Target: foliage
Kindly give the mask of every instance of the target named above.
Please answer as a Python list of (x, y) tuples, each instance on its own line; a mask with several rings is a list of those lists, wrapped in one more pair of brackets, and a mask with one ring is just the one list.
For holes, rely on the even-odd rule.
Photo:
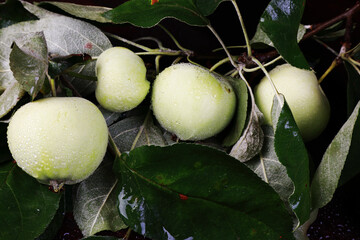
[[(322, 39), (346, 36), (347, 30), (323, 24), (317, 36), (300, 23), (306, 1), (284, 0), (271, 0), (263, 11), (253, 38), (249, 40), (236, 0), (178, 0), (130, 0), (114, 8), (99, 6), (84, 6), (73, 3), (55, 2), (30, 3), (22, 1), (9, 0), (0, 5), (0, 192), (0, 239), (34, 239), (58, 230), (59, 215), (65, 211), (72, 211), (85, 239), (115, 239), (115, 237), (94, 236), (104, 230), (116, 231), (127, 227), (152, 239), (241, 239), (306, 239), (306, 229), (316, 217), (316, 211), (330, 202), (337, 188), (345, 184), (359, 173), (360, 141), (359, 106), (360, 94), (359, 45), (337, 52), (336, 62), (344, 63), (348, 74), (348, 88), (346, 97), (348, 114), (333, 139), (327, 139), (328, 147), (317, 165), (314, 176), (310, 176), (312, 163), (307, 144), (303, 142), (289, 107), (281, 93), (275, 96), (272, 110), (273, 126), (262, 126), (262, 115), (255, 103), (250, 79), (267, 73), (266, 68), (285, 61), (297, 67), (308, 69), (310, 65), (298, 43), (312, 37), (330, 49)], [(94, 91), (96, 86), (95, 59), (105, 50), (115, 45), (121, 45), (135, 50), (149, 64), (147, 77), (151, 82), (160, 71), (173, 62), (186, 61), (202, 65), (211, 63), (211, 70), (225, 76), (232, 85), (237, 96), (236, 114), (227, 129), (218, 135), (200, 142), (184, 142), (162, 128), (153, 117), (149, 98), (133, 110), (123, 113), (114, 113), (100, 108), (109, 128), (110, 146), (102, 164), (92, 176), (73, 187), (66, 186), (63, 192), (55, 193), (26, 174), (13, 162), (6, 141), (6, 128), (12, 114), (23, 104), (40, 98), (56, 96), (74, 96), (85, 97), (95, 102)], [(160, 25), (166, 17), (192, 26), (208, 28), (222, 46), (223, 52), (213, 51), (210, 59), (197, 58), (196, 50), (184, 48), (169, 30)], [(247, 51), (237, 55), (237, 49), (226, 45), (212, 26), (210, 19), (220, 5), (233, 5), (241, 24)], [(102, 30), (110, 23), (114, 26), (133, 25), (140, 31), (146, 28), (160, 26), (174, 42), (177, 49), (164, 48), (160, 39), (148, 37), (158, 47), (151, 48)], [(266, 51), (278, 53), (280, 57), (258, 61), (256, 53)]]

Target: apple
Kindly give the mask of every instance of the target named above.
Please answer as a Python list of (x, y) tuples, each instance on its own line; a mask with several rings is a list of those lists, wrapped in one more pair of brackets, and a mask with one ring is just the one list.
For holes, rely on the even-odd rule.
[(161, 72), (154, 81), (152, 93), (152, 108), (154, 115), (160, 124), (168, 131), (175, 134), (182, 140), (202, 140), (215, 135), (224, 129), (229, 123), (235, 111), (236, 101), (236, 96), (230, 84), (222, 77), (214, 74), (204, 68), (188, 63), (181, 63), (170, 66)]
[[(282, 64), (270, 71), (269, 74), (278, 92), (283, 94), (290, 108), (304, 141), (309, 141), (318, 137), (323, 131), (327, 125), (330, 115), (330, 106), (327, 98), (318, 83), (317, 77), (313, 71), (306, 70), (297, 68), (288, 64)], [(264, 115), (265, 123), (272, 126), (271, 112), (273, 101), (275, 94), (269, 80), (265, 76), (254, 89), (255, 101), (260, 110)]]
[(9, 149), (18, 166), (42, 183), (50, 185), (57, 189), (64, 184), (75, 184), (85, 179), (93, 173), (101, 162), (106, 152), (108, 141), (108, 129), (104, 117), (98, 108), (91, 102), (83, 98), (75, 97), (50, 97), (25, 104), (19, 109), (15, 113), (11, 118), (8, 126), (7, 135)]
[(122, 47), (114, 47), (108, 49), (101, 53), (97, 60), (96, 64), (97, 86), (95, 91), (95, 95), (97, 100), (101, 106), (110, 111), (117, 112), (124, 112), (132, 109), (139, 105), (145, 98), (149, 91), (150, 85), (149, 81), (146, 80), (146, 68), (142, 59), (129, 49)]

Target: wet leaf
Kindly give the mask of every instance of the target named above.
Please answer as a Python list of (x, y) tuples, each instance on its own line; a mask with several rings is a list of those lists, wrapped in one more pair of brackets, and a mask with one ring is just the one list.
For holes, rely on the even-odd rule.
[(310, 197), (310, 185), (309, 160), (306, 147), (305, 146), (288, 104), (287, 104), (283, 95), (279, 94), (274, 97), (274, 101), (272, 109), (272, 118), (274, 129), (274, 146), (276, 154), (281, 164), (286, 167), (288, 176), (292, 181), (294, 185), (294, 190), (289, 199), (290, 206), (299, 221), (298, 226), (299, 226), (306, 222), (309, 218), (311, 206)]
[(241, 239), (245, 240), (254, 239), (292, 239), (292, 221), (281, 200), (271, 187), (265, 183), (248, 168), (238, 161), (225, 153), (208, 147), (194, 144), (176, 144), (167, 147), (147, 146), (137, 148), (128, 153), (123, 153), (120, 159), (115, 159), (114, 170), (121, 182), (122, 190), (118, 193), (119, 205), (119, 210), (125, 223), (132, 229), (152, 239)]
[(232, 85), (237, 97), (237, 105), (236, 114), (232, 122), (231, 123), (231, 129), (229, 130), (229, 134), (224, 138), (223, 143), (224, 146), (231, 146), (235, 144), (239, 139), (240, 138), (245, 126), (247, 114), (248, 106), (248, 92), (246, 83), (240, 79), (230, 79), (230, 81), (231, 85)]
[(218, 5), (225, 0), (215, 0), (211, 1), (203, 0), (161, 0), (154, 4), (147, 0), (131, 0), (133, 1), (128, 1), (109, 11), (103, 14), (104, 17), (115, 23), (130, 23), (136, 26), (143, 27), (151, 27), (159, 23), (163, 19), (168, 17), (175, 18), (190, 25), (205, 26), (209, 24), (209, 20), (205, 17), (214, 12)]
[(9, 162), (0, 165), (0, 239), (15, 240), (31, 240), (40, 235), (51, 221), (55, 214), (59, 206), (59, 202), (61, 197), (61, 193), (54, 193), (49, 190), (48, 187), (39, 183), (33, 178), (21, 170), (16, 164)]
[(102, 16), (102, 14), (112, 9), (110, 8), (99, 6), (94, 6), (82, 5), (73, 3), (63, 2), (49, 2), (45, 1), (39, 3), (39, 6), (53, 5), (70, 14), (77, 17), (95, 21), (103, 23), (111, 22), (111, 20), (107, 19)]
[(37, 32), (25, 35), (23, 40), (16, 41), (13, 46), (12, 50), (10, 54), (10, 67), (16, 80), (21, 84), (23, 89), (29, 93), (33, 100), (42, 87), (47, 73), (48, 67), (48, 62), (47, 57), (48, 55), (45, 37), (43, 32)]
[[(272, 47), (274, 47), (274, 45), (270, 38), (268, 36), (262, 29), (259, 24), (257, 27), (255, 34), (251, 40), (250, 41), (251, 44), (258, 43), (263, 43)], [(299, 27), (297, 35), (297, 42), (300, 42), (304, 35), (306, 31), (304, 25), (300, 24)]]
[(360, 122), (359, 113), (360, 103), (359, 101), (354, 110), (348, 119), (339, 131), (324, 153), (322, 160), (316, 171), (312, 181), (311, 189), (312, 197), (312, 206), (314, 209), (323, 207), (330, 202), (337, 187), (358, 173), (360, 168), (359, 164), (360, 154), (359, 148), (360, 140)]
[(287, 62), (296, 67), (304, 69), (309, 69), (309, 66), (298, 45), (297, 40), (298, 31), (305, 4), (305, 0), (272, 0), (263, 13), (260, 20), (260, 29), (264, 32), (274, 45), (274, 46), (280, 54)]
[(117, 195), (114, 194), (114, 190), (117, 185), (117, 179), (112, 171), (113, 162), (112, 157), (107, 155), (100, 166), (91, 176), (80, 183), (75, 194), (74, 209), (73, 211), (75, 220), (84, 236), (90, 236), (103, 230), (117, 231), (126, 227), (122, 221), (116, 207)]

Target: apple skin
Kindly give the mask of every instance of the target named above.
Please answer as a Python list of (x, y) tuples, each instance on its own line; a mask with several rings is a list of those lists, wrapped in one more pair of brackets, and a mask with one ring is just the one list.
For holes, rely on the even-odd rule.
[[(304, 141), (310, 141), (318, 137), (326, 127), (330, 116), (330, 106), (327, 98), (321, 88), (314, 72), (294, 67), (289, 64), (284, 64), (276, 67), (269, 72), (271, 78), (279, 93), (283, 94), (291, 110)], [(275, 93), (268, 80), (265, 76), (254, 89), (255, 101), (260, 110), (264, 114), (265, 124), (272, 125), (271, 114), (271, 110)]]
[(142, 59), (129, 49), (122, 47), (114, 47), (104, 51), (98, 58), (96, 64), (96, 74), (98, 79), (95, 94), (97, 100), (101, 106), (110, 111), (117, 112), (123, 112), (131, 110), (140, 104), (145, 98), (149, 91), (150, 85), (149, 81), (146, 80), (146, 68)]
[(157, 77), (153, 84), (152, 97), (152, 107), (154, 115), (159, 122), (166, 130), (175, 134), (182, 140), (202, 140), (215, 135), (224, 129), (229, 123), (235, 111), (236, 101), (236, 96), (230, 84), (222, 78), (213, 74), (206, 69), (189, 63), (179, 63), (171, 66), (162, 71)]
[(19, 167), (42, 183), (50, 185), (55, 181), (59, 184), (74, 184), (83, 180), (92, 174), (102, 161), (106, 151), (108, 142), (108, 129), (104, 118), (99, 109), (92, 103), (84, 98), (72, 97), (50, 97), (25, 104), (15, 112), (10, 121), (7, 132), (8, 145), (14, 159)]

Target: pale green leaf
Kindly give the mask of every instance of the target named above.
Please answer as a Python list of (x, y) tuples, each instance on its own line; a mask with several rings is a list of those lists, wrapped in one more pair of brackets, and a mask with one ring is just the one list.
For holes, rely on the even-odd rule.
[[(348, 119), (339, 131), (331, 143), (328, 147), (324, 154), (321, 162), (316, 171), (313, 179), (311, 188), (312, 196), (312, 206), (314, 209), (323, 207), (330, 202), (338, 186), (340, 178), (349, 155), (352, 144), (353, 137), (358, 137), (353, 135), (355, 128), (360, 128), (359, 124), (360, 120), (359, 115), (360, 102), (359, 101), (354, 110)], [(358, 149), (358, 146), (354, 146), (354, 147)]]

